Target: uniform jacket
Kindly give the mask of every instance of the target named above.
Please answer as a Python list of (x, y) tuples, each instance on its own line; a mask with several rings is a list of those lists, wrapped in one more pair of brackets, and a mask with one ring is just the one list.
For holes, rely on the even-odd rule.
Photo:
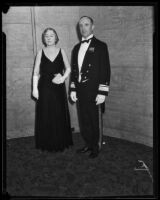
[[(74, 48), (72, 52), (72, 65), (71, 76), (70, 91), (76, 91), (77, 93), (77, 97), (85, 100), (86, 101), (90, 101), (94, 100), (94, 102), (97, 95), (97, 94), (108, 95), (110, 80), (110, 66), (108, 49), (107, 44), (93, 37), (87, 50), (83, 61), (81, 71), (79, 72), (78, 61), (78, 54), (81, 43), (78, 43)], [(78, 80), (79, 74), (80, 72), (81, 74), (81, 79), (80, 83)]]

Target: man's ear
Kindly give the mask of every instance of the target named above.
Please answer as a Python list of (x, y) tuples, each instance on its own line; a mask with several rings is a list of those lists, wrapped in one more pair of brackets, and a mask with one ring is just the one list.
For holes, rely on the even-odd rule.
[(92, 27), (92, 32), (94, 30), (95, 26), (93, 24)]

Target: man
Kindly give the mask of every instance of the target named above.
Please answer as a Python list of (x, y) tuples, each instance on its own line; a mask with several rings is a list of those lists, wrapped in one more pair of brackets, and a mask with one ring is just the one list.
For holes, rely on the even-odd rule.
[(99, 104), (104, 105), (105, 101), (105, 97), (108, 95), (110, 79), (110, 66), (108, 50), (106, 43), (103, 42), (95, 38), (93, 34), (94, 26), (93, 19), (87, 16), (82, 16), (79, 21), (79, 27), (82, 38), (81, 42), (76, 45), (75, 46), (72, 53), (72, 68), (71, 77), (70, 92), (70, 96), (73, 102), (75, 102), (78, 100), (80, 119), (80, 123), (81, 133), (83, 138), (85, 142), (85, 146), (81, 149), (76, 150), (79, 153), (84, 153), (89, 151), (90, 153), (89, 157), (94, 158), (98, 156), (99, 151), (99, 147), (98, 143), (99, 143), (100, 132), (99, 127)]

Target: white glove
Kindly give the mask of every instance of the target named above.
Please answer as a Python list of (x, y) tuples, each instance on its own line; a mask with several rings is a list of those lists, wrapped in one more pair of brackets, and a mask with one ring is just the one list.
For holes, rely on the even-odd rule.
[(104, 102), (105, 100), (105, 95), (97, 95), (96, 100), (96, 105), (98, 105)]
[(35, 75), (33, 77), (33, 90), (32, 94), (34, 98), (38, 99), (39, 97), (38, 85), (38, 81), (39, 77)]
[(52, 79), (52, 82), (56, 84), (60, 84), (64, 82), (65, 81), (65, 77), (63, 76), (59, 73)]
[(32, 93), (34, 97), (34, 98), (38, 99), (39, 97), (39, 93), (38, 89), (33, 89), (33, 93)]
[(77, 100), (76, 92), (74, 91), (72, 91), (70, 95), (71, 98), (73, 102), (76, 102)]

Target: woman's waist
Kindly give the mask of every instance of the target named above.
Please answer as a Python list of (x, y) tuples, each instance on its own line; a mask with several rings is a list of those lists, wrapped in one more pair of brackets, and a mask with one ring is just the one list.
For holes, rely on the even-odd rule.
[(58, 73), (55, 73), (51, 74), (41, 74), (40, 76), (40, 80), (50, 81), (54, 78), (55, 78)]
[(56, 87), (62, 87), (63, 84), (64, 86), (64, 83), (58, 84), (54, 83), (53, 80), (54, 77), (48, 77), (50, 78), (46, 77), (40, 77), (38, 85), (40, 86), (38, 87), (49, 87), (54, 88), (52, 87), (56, 88), (54, 87), (58, 88)]
[(48, 78), (51, 77), (49, 78), (53, 77), (52, 78), (56, 76), (58, 73), (63, 74), (60, 72), (56, 72), (54, 73), (41, 73), (40, 76), (42, 78)]

